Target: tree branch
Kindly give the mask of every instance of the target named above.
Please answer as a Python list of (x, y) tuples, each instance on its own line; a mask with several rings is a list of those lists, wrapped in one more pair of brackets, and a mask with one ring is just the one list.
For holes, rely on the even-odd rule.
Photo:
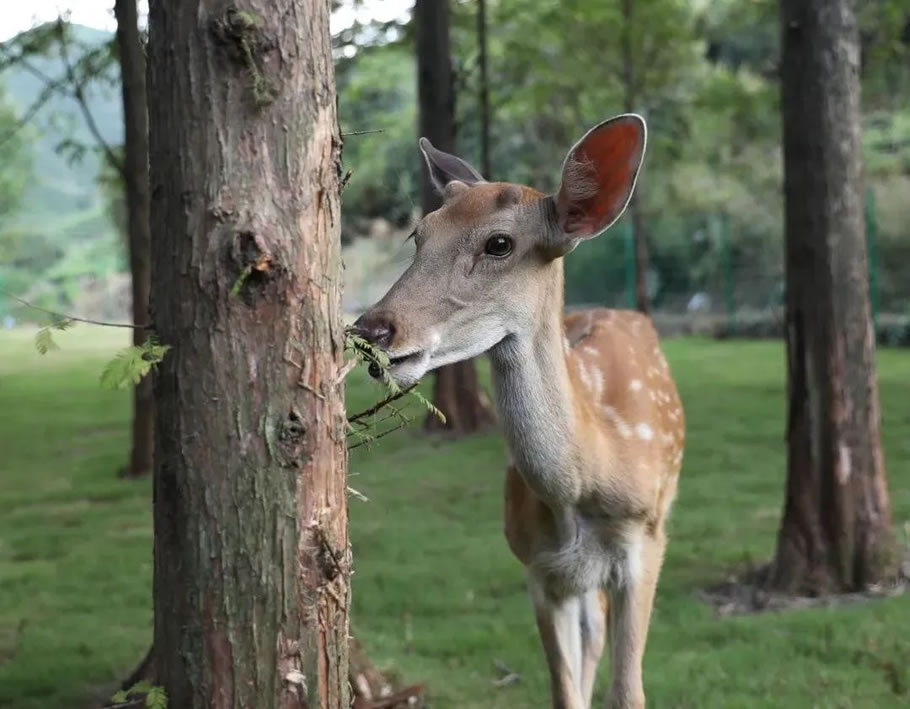
[(72, 96), (76, 99), (88, 128), (102, 149), (111, 166), (115, 168), (123, 178), (127, 179), (124, 163), (114, 152), (101, 133), (87, 103), (84, 93), (84, 86), (75, 73), (74, 66), (70, 60), (63, 22), (62, 18), (58, 18), (57, 31), (61, 54), (72, 89)]
[(1, 147), (16, 136), (35, 116), (47, 102), (55, 91), (59, 91), (60, 87), (64, 80), (59, 80), (50, 86), (46, 86), (38, 97), (26, 111), (23, 116), (16, 121), (15, 125), (4, 134), (0, 139), (0, 147)]
[(381, 432), (376, 435), (359, 442), (353, 445), (348, 445), (347, 450), (349, 451), (364, 445), (370, 444), (381, 438), (407, 426), (410, 421), (408, 421)]
[(114, 327), (134, 329), (153, 329), (151, 324), (144, 324), (140, 325), (123, 323), (116, 323), (83, 318), (64, 314), (35, 305), (21, 298), (0, 287), (0, 293), (11, 299), (15, 300), (24, 306), (31, 309), (51, 315), (61, 320), (68, 320), (101, 326), (108, 327)]
[(418, 385), (414, 384), (409, 387), (385, 398), (366, 410), (359, 412), (348, 417), (348, 422), (352, 423), (377, 413), (381, 409), (406, 395)]
[(359, 131), (343, 132), (341, 134), (342, 137), (354, 136), (378, 133), (382, 133), (386, 130), (381, 128), (380, 129), (360, 130)]

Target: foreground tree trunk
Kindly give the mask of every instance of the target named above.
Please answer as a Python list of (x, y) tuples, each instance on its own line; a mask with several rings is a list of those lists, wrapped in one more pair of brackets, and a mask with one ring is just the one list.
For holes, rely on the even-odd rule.
[(349, 708), (348, 663), (349, 548), (347, 535), (345, 422), (343, 406), (343, 341), (340, 302), (339, 137), (327, 0), (249, 0), (241, 11), (218, 0), (152, 1), (150, 9), (149, 69), (153, 235), (153, 319), (162, 343), (171, 346), (156, 378), (154, 645), (157, 674), (175, 708)]
[[(125, 131), (123, 174), (126, 189), (128, 250), (132, 285), (132, 311), (134, 325), (145, 325), (148, 321), (150, 278), (149, 172), (148, 159), (148, 125), (145, 58), (139, 35), (136, 0), (116, 0), (114, 10), (117, 23), (116, 37), (121, 70), (123, 110)], [(131, 448), (128, 464), (121, 474), (127, 477), (138, 477), (152, 472), (154, 441), (154, 402), (152, 376), (146, 376), (134, 387)], [(135, 328), (133, 332), (133, 345), (140, 346), (145, 343), (147, 335), (145, 328)]]
[[(419, 113), (419, 131), (421, 136), (426, 136), (438, 149), (455, 153), (455, 93), (450, 53), (449, 22), (449, 0), (416, 0), (414, 14), (416, 33)], [(446, 422), (442, 423), (435, 415), (429, 414), (424, 425), (430, 430), (443, 430), (454, 435), (464, 435), (488, 427), (495, 420), (489, 402), (481, 395), (474, 360), (470, 360), (440, 368), (436, 373), (432, 403), (446, 415)], [(442, 202), (430, 180), (426, 167), (421, 160), (422, 188), (422, 209), (425, 214), (438, 208)]]
[(777, 552), (769, 580), (776, 589), (809, 594), (858, 590), (892, 575), (896, 554), (879, 434), (879, 407), (874, 365), (874, 342), (870, 318), (862, 199), (857, 27), (851, 0), (781, 0), (782, 92), (786, 208), (788, 389), (789, 397), (787, 495)]

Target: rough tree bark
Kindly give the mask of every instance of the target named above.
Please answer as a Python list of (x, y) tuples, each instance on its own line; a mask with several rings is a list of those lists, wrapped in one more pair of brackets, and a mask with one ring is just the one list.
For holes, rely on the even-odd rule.
[(862, 195), (858, 34), (852, 0), (781, 0), (782, 63), (782, 111), (784, 136), (788, 378), (788, 475), (784, 513), (769, 584), (776, 589), (810, 594), (858, 590), (892, 575), (896, 554), (879, 433), (879, 407), (874, 364), (874, 342), (870, 318)]
[(156, 378), (154, 641), (158, 676), (175, 708), (348, 708), (348, 663), (349, 548), (347, 533), (345, 420), (343, 402), (343, 333), (340, 303), (339, 138), (327, 0), (247, 0), (242, 11), (220, 0), (151, 1), (150, 5), (149, 74), (153, 242), (152, 317), (163, 344), (171, 345)]
[[(647, 282), (647, 247), (645, 237), (644, 220), (640, 204), (641, 182), (639, 181), (627, 207), (633, 231), (636, 286), (636, 309), (643, 313), (648, 313)], [(627, 113), (636, 111), (637, 94), (634, 67), (635, 61), (632, 49), (632, 0), (623, 0), (622, 12), (623, 16), (622, 51), (624, 109)]]
[[(116, 38), (122, 76), (122, 94), (125, 135), (123, 174), (125, 184), (127, 213), (127, 238), (132, 287), (132, 312), (134, 325), (145, 325), (148, 321), (150, 278), (149, 176), (148, 155), (148, 127), (145, 56), (140, 41), (136, 0), (116, 0), (114, 10), (117, 23)], [(154, 441), (154, 402), (152, 376), (146, 376), (134, 387), (131, 450), (127, 465), (120, 474), (127, 477), (138, 477), (152, 472)], [(133, 345), (140, 346), (145, 343), (147, 335), (145, 328), (135, 328), (133, 332)]]
[[(449, 21), (449, 0), (415, 0), (414, 16), (416, 32), (419, 116), (419, 132), (441, 150), (455, 153), (455, 92), (450, 52)], [(450, 434), (461, 435), (484, 429), (493, 423), (495, 419), (489, 401), (481, 394), (474, 361), (469, 360), (440, 368), (435, 374), (433, 402), (446, 416), (445, 424), (432, 414), (427, 415), (425, 425), (428, 430), (443, 430)], [(421, 158), (422, 190), (422, 209), (424, 213), (437, 209), (441, 202), (430, 180), (426, 166)]]

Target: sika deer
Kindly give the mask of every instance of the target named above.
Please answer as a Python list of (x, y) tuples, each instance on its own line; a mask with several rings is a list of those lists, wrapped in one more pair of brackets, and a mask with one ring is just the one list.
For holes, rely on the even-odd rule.
[(684, 443), (684, 418), (679, 398), (650, 320), (639, 313), (598, 309), (563, 315), (563, 258), (583, 240), (598, 236), (620, 217), (632, 193), (645, 150), (646, 128), (642, 117), (626, 113), (593, 127), (566, 155), (559, 190), (552, 197), (521, 185), (487, 182), (463, 160), (435, 149), (425, 138), (418, 141), (433, 180), (445, 200), (440, 208), (424, 217), (415, 229), (416, 255), (413, 263), (383, 298), (353, 325), (359, 334), (389, 354), (391, 375), (404, 387), (433, 369), (489, 352), (496, 398), (510, 454), (505, 483), (505, 535), (512, 551), (526, 567), (531, 599), (549, 670), (554, 708), (589, 708), (595, 675), (608, 627), (611, 664), (610, 708), (645, 706), (641, 667), (655, 591), (665, 550), (664, 524), (675, 496)]

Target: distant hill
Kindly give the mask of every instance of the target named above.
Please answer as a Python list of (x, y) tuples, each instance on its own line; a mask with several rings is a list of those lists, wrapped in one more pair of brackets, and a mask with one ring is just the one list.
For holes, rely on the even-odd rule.
[[(100, 160), (89, 150), (80, 161), (70, 164), (65, 157), (57, 153), (56, 148), (66, 137), (93, 147), (97, 143), (86, 124), (74, 99), (55, 93), (37, 114), (29, 129), (35, 137), (34, 156), (35, 181), (29, 190), (23, 220), (42, 223), (96, 207), (101, 197), (96, 182)], [(95, 85), (88, 92), (88, 104), (100, 133), (109, 144), (120, 145), (123, 139), (122, 110), (118, 85), (103, 87)], [(8, 98), (24, 112), (31, 106), (45, 88), (44, 81), (29, 70), (16, 66), (0, 74), (0, 80)], [(32, 58), (31, 64), (44, 75), (56, 78), (65, 75), (65, 65), (60, 56), (52, 56)], [(73, 26), (74, 39), (81, 44), (96, 46), (111, 40), (110, 33), (82, 26)]]
[[(98, 143), (90, 131), (75, 99), (55, 93), (37, 113), (26, 129), (32, 137), (33, 178), (27, 189), (25, 203), (16, 216), (14, 227), (27, 233), (39, 235), (56, 249), (61, 258), (43, 274), (44, 283), (34, 285), (57, 292), (54, 299), (63, 305), (71, 303), (74, 288), (90, 279), (107, 278), (111, 273), (124, 270), (125, 264), (118, 236), (108, 215), (106, 200), (97, 180), (102, 159), (95, 150)], [(45, 83), (37, 73), (56, 79), (66, 74), (65, 62), (57, 53), (30, 59), (35, 72), (18, 65), (0, 73), (0, 84), (7, 100), (13, 103), (21, 115), (31, 107), (45, 89)], [(123, 141), (122, 111), (119, 80), (109, 85), (94, 84), (87, 88), (87, 104), (100, 133), (108, 144), (117, 148)], [(110, 41), (111, 33), (83, 26), (73, 25), (74, 46), (71, 52), (74, 59), (82, 50), (76, 47), (94, 47)], [(86, 145), (87, 149), (77, 161), (57, 151), (65, 139)]]

